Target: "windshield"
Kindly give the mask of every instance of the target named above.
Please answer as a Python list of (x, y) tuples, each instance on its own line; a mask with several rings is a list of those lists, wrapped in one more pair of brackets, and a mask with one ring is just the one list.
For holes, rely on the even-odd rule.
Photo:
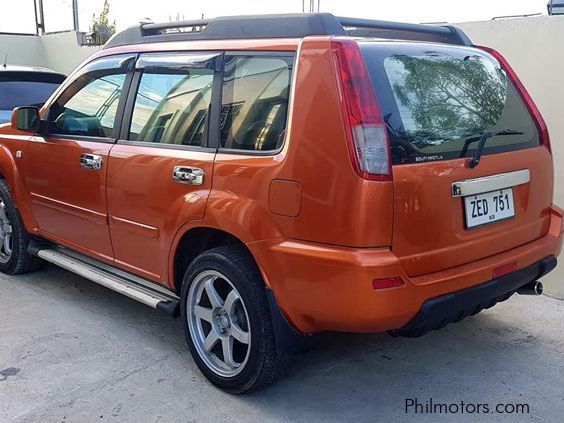
[(423, 162), (472, 156), (479, 143), (474, 142), (464, 147), (466, 140), (488, 132), (497, 133), (504, 130), (514, 131), (511, 135), (491, 137), (482, 154), (510, 151), (539, 145), (538, 131), (521, 98), (499, 63), (487, 53), (476, 49), (425, 44), (412, 44), (361, 42), (361, 48), (372, 78), (389, 132), (393, 164)]
[(0, 81), (0, 124), (10, 120), (12, 110), (16, 107), (25, 106), (41, 106), (57, 88), (59, 84), (47, 82), (27, 81)]

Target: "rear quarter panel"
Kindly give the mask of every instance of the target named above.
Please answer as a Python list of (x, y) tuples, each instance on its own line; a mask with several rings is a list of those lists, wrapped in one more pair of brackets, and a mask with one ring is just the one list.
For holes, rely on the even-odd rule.
[(390, 245), (391, 241), (391, 231), (393, 208), (393, 184), (389, 182), (366, 181), (357, 176), (350, 161), (341, 108), (341, 99), (338, 87), (329, 37), (309, 37), (302, 41), (295, 83), (295, 93), (290, 121), (287, 154), (278, 178), (297, 181), (301, 185), (302, 195), (300, 214), (295, 218), (276, 218), (284, 228), (286, 237), (338, 245), (362, 247)]
[[(385, 182), (365, 181), (356, 175), (349, 158), (340, 106), (341, 102), (335, 76), (329, 37), (307, 37), (301, 43), (294, 72), (286, 141), (281, 152), (269, 157), (245, 154), (217, 153), (214, 175), (214, 187), (208, 205), (208, 215), (212, 217), (217, 210), (226, 209), (231, 205), (240, 215), (237, 221), (249, 235), (250, 240), (256, 241), (278, 236), (307, 240), (322, 243), (352, 246), (378, 246), (389, 245), (391, 241), (392, 207), (392, 194), (393, 184)], [(269, 203), (270, 185), (274, 179), (291, 182), (301, 194), (299, 212), (287, 217), (273, 212)], [(249, 219), (242, 218), (243, 210), (255, 210)]]

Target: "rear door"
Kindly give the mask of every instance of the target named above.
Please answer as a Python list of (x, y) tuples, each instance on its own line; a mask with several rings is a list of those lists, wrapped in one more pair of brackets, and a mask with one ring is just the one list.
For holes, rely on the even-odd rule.
[[(548, 230), (548, 210), (552, 202), (552, 159), (549, 149), (543, 145), (542, 133), (511, 78), (496, 59), (486, 52), (473, 48), (453, 47), (436, 44), (386, 43), (365, 42), (361, 47), (376, 89), (390, 137), (394, 185), (394, 219), (392, 249), (400, 259), (406, 272), (412, 276), (431, 273), (483, 258), (524, 244), (542, 236)], [(485, 134), (482, 156), (478, 165), (472, 168), (469, 164)]]
[(217, 140), (217, 131), (209, 128), (219, 128), (219, 110), (212, 112), (212, 104), (219, 106), (219, 99), (211, 100), (220, 92), (216, 89), (220, 81), (219, 65), (222, 57), (219, 53), (149, 53), (140, 55), (126, 106), (125, 118), (120, 138), (110, 152), (108, 176), (108, 208), (111, 237), (117, 265), (156, 282), (165, 282), (165, 272), (172, 239), (182, 223), (203, 218), (207, 199), (211, 189), (216, 146), (209, 140)]

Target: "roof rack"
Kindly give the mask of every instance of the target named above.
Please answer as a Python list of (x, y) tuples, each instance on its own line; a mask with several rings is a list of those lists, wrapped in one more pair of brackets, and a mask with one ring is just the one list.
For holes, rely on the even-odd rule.
[(304, 13), (300, 14), (279, 14), (219, 17), (212, 19), (193, 20), (161, 23), (143, 23), (129, 28), (115, 35), (105, 44), (104, 49), (131, 44), (174, 41), (236, 39), (285, 38), (299, 38), (311, 35), (324, 35), (351, 36), (438, 42), (470, 46), (472, 43), (461, 29), (451, 26), (438, 26), (341, 17), (336, 17), (328, 13)]

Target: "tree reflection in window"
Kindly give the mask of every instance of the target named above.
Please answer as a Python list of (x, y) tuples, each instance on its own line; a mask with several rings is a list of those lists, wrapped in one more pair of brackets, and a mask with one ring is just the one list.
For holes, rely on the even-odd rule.
[(454, 57), (436, 53), (423, 56), (392, 56), (385, 59), (384, 65), (392, 87), (403, 125), (397, 131), (400, 135), (409, 136), (417, 147), (421, 148), (480, 134), (492, 127), (500, 120), (506, 103), (507, 93), (507, 79), (505, 73), (498, 65), (484, 57), (470, 55), (463, 57)]

